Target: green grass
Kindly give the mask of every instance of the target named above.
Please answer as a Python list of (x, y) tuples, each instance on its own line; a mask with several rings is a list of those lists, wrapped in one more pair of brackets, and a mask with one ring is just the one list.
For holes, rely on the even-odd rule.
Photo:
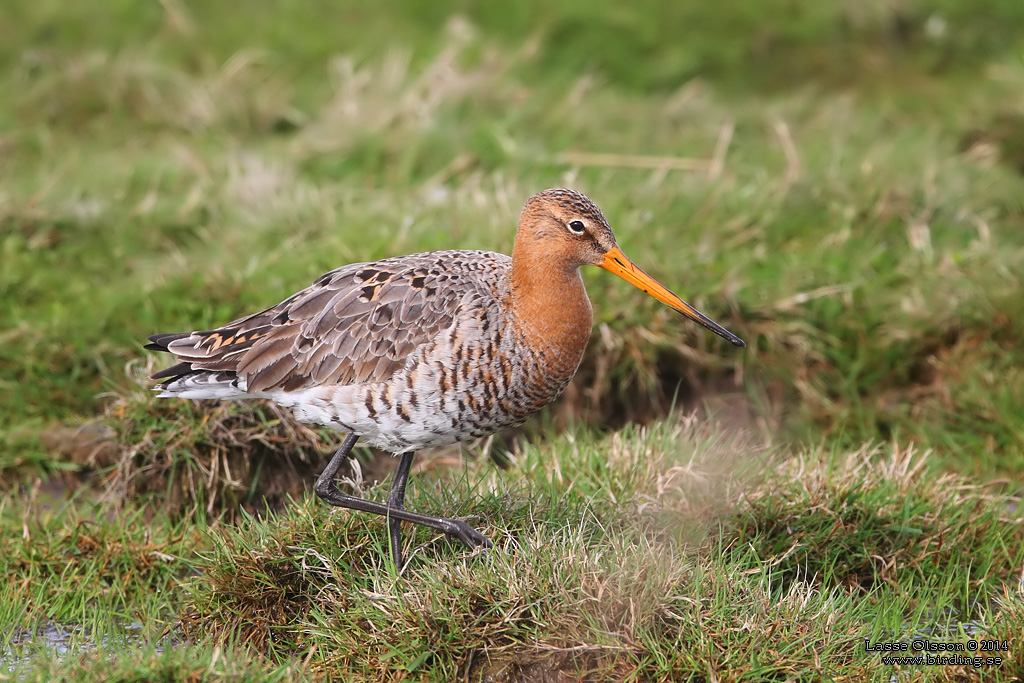
[[(591, 75), (527, 80), (523, 69), (539, 67), (542, 56), (497, 47), (457, 22), (429, 58), (325, 59), (300, 75), (247, 51), (195, 65), (169, 48), (183, 37), (166, 36), (136, 46), (48, 46), (1, 82), (12, 125), (0, 171), (6, 193), (0, 210), (5, 266), (0, 410), (11, 415), (8, 442), (58, 421), (97, 413), (100, 392), (129, 390), (121, 368), (139, 356), (138, 341), (156, 330), (207, 327), (280, 299), (338, 263), (453, 245), (509, 250), (519, 204), (538, 188), (571, 182), (593, 195), (609, 215), (627, 254), (751, 342), (750, 352), (736, 352), (600, 274), (586, 274), (603, 334), (595, 339), (578, 381), (583, 397), (568, 409), (603, 424), (664, 413), (681, 381), (685, 399), (701, 399), (707, 386), (736, 381), (773, 404), (786, 438), (814, 442), (822, 432), (851, 447), (872, 438), (913, 440), (941, 452), (956, 469), (1009, 475), (1024, 466), (1020, 407), (1019, 372), (1021, 236), (1020, 174), (995, 160), (1001, 144), (1019, 128), (1024, 70), (1012, 52), (975, 78), (927, 76), (896, 93), (828, 94), (826, 82), (769, 95), (720, 94), (703, 82), (681, 80), (677, 91), (631, 93)], [(695, 159), (696, 171), (658, 170), (659, 160), (646, 157)], [(613, 155), (607, 166), (579, 153)], [(653, 169), (630, 167), (635, 154)]]
[[(1017, 0), (862, 3), (765, 2), (487, 3), (258, 3), (241, 14), (214, 3), (66, 3), (16, 0), (0, 9), (0, 577), (0, 651), (23, 656), (17, 675), (30, 680), (324, 680), (538, 680), (559, 675), (597, 680), (890, 680), (893, 670), (855, 647), (864, 638), (903, 638), (941, 628), (954, 641), (982, 631), (1016, 644), (999, 670), (907, 669), (908, 679), (1023, 679), (1020, 498), (1024, 456), (1024, 176), (1024, 6)], [(275, 302), (340, 264), (442, 247), (510, 250), (519, 207), (536, 190), (565, 184), (584, 190), (604, 209), (625, 252), (658, 279), (749, 342), (740, 352), (595, 268), (583, 273), (596, 311), (594, 335), (579, 374), (562, 400), (521, 431), (471, 449), (470, 463), (454, 450), (425, 456), (409, 499), (424, 510), (469, 516), (494, 539), (500, 551), (473, 557), (422, 530), (409, 537), (410, 566), (400, 578), (387, 565), (382, 521), (327, 509), (305, 491), (337, 436), (305, 428), (272, 406), (155, 401), (143, 379), (161, 360), (140, 347), (153, 332), (208, 328)], [(363, 451), (367, 483), (387, 477), (387, 462)], [(680, 423), (692, 410), (717, 428)], [(65, 648), (45, 634), (69, 632)]]
[[(1019, 642), (1019, 571), (1024, 558), (1024, 526), (1003, 495), (951, 475), (939, 481), (927, 476), (926, 457), (897, 449), (868, 449), (849, 455), (810, 452), (795, 461), (691, 419), (631, 427), (599, 439), (580, 430), (519, 452), (512, 477), (478, 459), (454, 474), (438, 459), (413, 481), (409, 508), (466, 517), (495, 541), (494, 551), (474, 554), (425, 530), (409, 530), (404, 549), (409, 562), (399, 577), (390, 565), (383, 519), (324, 507), (313, 495), (291, 503), (283, 512), (230, 525), (208, 524), (201, 515), (180, 526), (157, 517), (144, 526), (139, 512), (82, 522), (80, 511), (44, 518), (37, 498), (24, 503), (8, 520), (27, 519), (29, 539), (8, 540), (3, 553), (14, 590), (0, 601), (4, 613), (29, 604), (28, 623), (83, 624), (84, 653), (66, 660), (36, 653), (30, 672), (61, 671), (75, 680), (94, 680), (89, 664), (107, 655), (127, 681), (141, 669), (180, 680), (182, 653), (212, 681), (226, 674), (209, 662), (217, 642), (241, 673), (272, 678), (289, 667), (317, 680), (448, 680), (459, 677), (573, 675), (587, 670), (594, 680), (692, 680), (713, 675), (722, 680), (865, 678), (884, 680), (892, 671), (862, 647), (864, 637), (877, 641), (923, 638), (963, 641), (980, 633)], [(1007, 680), (1024, 666), (1015, 645), (1002, 666), (988, 671)], [(134, 645), (109, 634), (130, 618), (140, 635)], [(384, 485), (366, 492), (378, 500), (387, 493)], [(55, 559), (50, 548), (71, 548)], [(171, 529), (165, 538), (150, 529)]]

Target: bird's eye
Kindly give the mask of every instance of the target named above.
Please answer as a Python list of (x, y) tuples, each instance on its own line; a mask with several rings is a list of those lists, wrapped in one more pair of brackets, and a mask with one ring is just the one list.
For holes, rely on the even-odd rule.
[(585, 224), (579, 220), (573, 220), (568, 223), (568, 229), (575, 234), (583, 234), (586, 228)]

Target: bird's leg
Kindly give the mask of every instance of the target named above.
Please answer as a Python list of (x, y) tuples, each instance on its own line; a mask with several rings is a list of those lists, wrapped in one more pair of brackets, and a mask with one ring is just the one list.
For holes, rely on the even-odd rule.
[[(387, 506), (393, 510), (404, 510), (403, 502), (409, 473), (414, 455), (413, 451), (402, 455), (393, 477), (393, 483), (388, 495)], [(393, 561), (397, 570), (401, 570), (401, 519), (388, 515), (388, 523), (389, 537)]]
[[(492, 543), (482, 534), (462, 520), (431, 516), (406, 510), (402, 507), (396, 507), (344, 494), (337, 487), (334, 480), (341, 466), (358, 439), (357, 435), (349, 434), (316, 481), (314, 489), (319, 498), (332, 505), (385, 516), (389, 522), (389, 534), (392, 522), (405, 521), (429, 527), (451, 536), (455, 536), (471, 549), (482, 546), (492, 548)], [(401, 506), (413, 455), (405, 454), (400, 461), (389, 497), (389, 503), (396, 501)], [(392, 555), (398, 569), (400, 557), (400, 535), (390, 534)], [(397, 543), (399, 553), (394, 552)]]
[(359, 437), (354, 434), (349, 434), (334, 454), (329, 462), (317, 480), (314, 487), (317, 495), (328, 502), (331, 501), (325, 496), (332, 490), (343, 496), (334, 484), (334, 480), (341, 466), (349, 456), (351, 451)]

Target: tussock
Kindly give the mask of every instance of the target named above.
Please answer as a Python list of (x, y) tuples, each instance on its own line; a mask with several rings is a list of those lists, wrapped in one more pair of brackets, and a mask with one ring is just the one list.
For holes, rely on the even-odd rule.
[(252, 510), (280, 506), (288, 496), (299, 496), (310, 485), (324, 461), (340, 441), (340, 435), (325, 429), (317, 431), (295, 420), (290, 411), (268, 402), (205, 402), (156, 399), (148, 388), (151, 382), (141, 379), (146, 385), (129, 394), (114, 396), (101, 420), (113, 434), (104, 451), (113, 463), (113, 471), (107, 479), (107, 493), (114, 500), (151, 499), (155, 494), (162, 509), (182, 513), (199, 506), (208, 512), (233, 518), (242, 507)]
[[(823, 459), (817, 454), (788, 461), (767, 486), (749, 492), (737, 516), (737, 525), (727, 534), (736, 556), (750, 555), (785, 585), (800, 581), (863, 592), (882, 586), (897, 593), (914, 582), (942, 583), (954, 575), (961, 576), (970, 600), (978, 600), (978, 591), (992, 590), (993, 574), (1008, 581), (1024, 548), (1024, 520), (1017, 502), (1008, 503), (998, 484), (988, 487), (973, 484), (960, 475), (927, 475), (928, 453), (917, 453), (913, 447), (892, 446), (888, 448), (866, 446), (855, 452)], [(972, 552), (972, 548), (985, 548), (984, 553)]]

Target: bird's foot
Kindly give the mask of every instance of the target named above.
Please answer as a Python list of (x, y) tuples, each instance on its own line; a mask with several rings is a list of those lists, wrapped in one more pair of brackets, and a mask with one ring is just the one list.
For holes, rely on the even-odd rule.
[(469, 549), (474, 550), (479, 547), (492, 548), (493, 544), (488, 538), (464, 521), (456, 519), (442, 518), (440, 519), (445, 525), (441, 530), (448, 535), (457, 538), (465, 544)]

